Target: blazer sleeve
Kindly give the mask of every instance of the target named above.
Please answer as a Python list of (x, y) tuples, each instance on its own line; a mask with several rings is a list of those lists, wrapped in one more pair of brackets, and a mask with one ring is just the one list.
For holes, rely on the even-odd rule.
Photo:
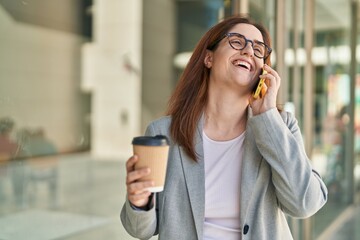
[[(156, 200), (155, 201), (156, 206), (152, 206), (148, 211), (136, 209), (132, 207), (127, 197), (126, 196), (126, 200), (122, 208), (120, 215), (121, 221), (124, 227), (129, 234), (134, 237), (140, 239), (150, 239), (152, 236), (157, 234), (157, 213), (156, 209), (158, 208), (157, 205), (158, 201)], [(147, 128), (145, 135), (156, 135), (153, 127), (150, 124)], [(157, 194), (154, 194), (154, 199), (157, 198)]]
[(124, 204), (120, 215), (122, 224), (128, 233), (132, 236), (139, 239), (149, 239), (155, 234), (156, 224), (155, 207), (147, 211), (141, 210), (137, 210), (131, 207), (130, 203), (127, 198)]
[(275, 108), (264, 113), (254, 116), (249, 119), (249, 124), (254, 134), (256, 144), (261, 154), (271, 167), (272, 177), (272, 182), (275, 188), (275, 193), (278, 200), (279, 207), (286, 213), (294, 217), (305, 218), (314, 214), (327, 202), (327, 189), (319, 174), (312, 168), (304, 147), (302, 137), (297, 121), (292, 114), (285, 112), (281, 113)]

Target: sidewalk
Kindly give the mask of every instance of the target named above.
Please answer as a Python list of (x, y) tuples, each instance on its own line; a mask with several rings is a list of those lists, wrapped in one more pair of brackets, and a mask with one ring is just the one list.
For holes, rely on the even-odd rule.
[[(56, 165), (57, 178), (49, 178), (49, 171), (44, 171), (45, 164), (29, 165), (25, 162), (14, 164), (3, 170), (1, 177), (2, 194), (0, 200), (0, 239), (26, 240), (47, 240), (51, 239), (64, 240), (96, 240), (100, 239), (123, 240), (130, 240), (135, 239), (127, 234), (120, 221), (119, 213), (126, 197), (125, 178), (125, 160), (116, 159), (108, 160), (92, 158), (88, 153), (58, 156), (58, 161)], [(360, 240), (360, 206), (347, 208), (337, 218), (321, 235), (317, 240)], [(152, 240), (158, 239), (153, 236)], [(36, 176), (35, 179), (29, 176)]]

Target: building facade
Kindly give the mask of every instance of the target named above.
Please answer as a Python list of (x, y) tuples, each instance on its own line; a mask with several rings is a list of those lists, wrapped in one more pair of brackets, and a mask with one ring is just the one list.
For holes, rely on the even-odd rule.
[(13, 133), (14, 138), (22, 139), (34, 130), (41, 128), (54, 143), (58, 153), (86, 151), (101, 158), (126, 159), (131, 153), (131, 138), (142, 133), (150, 121), (163, 115), (169, 97), (196, 43), (209, 28), (225, 17), (235, 14), (246, 14), (262, 23), (270, 30), (274, 51), (272, 63), (283, 79), (278, 101), (287, 110), (295, 114), (302, 130), (306, 149), (315, 168), (319, 170), (329, 190), (329, 202), (314, 217), (304, 220), (289, 219), (295, 239), (328, 239), (337, 229), (340, 219), (346, 219), (352, 206), (360, 202), (360, 69), (359, 28), (360, 4), (358, 0), (155, 0), (73, 0), (35, 1), (0, 1), (0, 118), (11, 117), (15, 122), (17, 134)]

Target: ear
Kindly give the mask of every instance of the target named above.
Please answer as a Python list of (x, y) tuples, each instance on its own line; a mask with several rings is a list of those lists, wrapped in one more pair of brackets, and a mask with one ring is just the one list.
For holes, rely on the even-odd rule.
[(209, 50), (205, 50), (207, 51), (206, 54), (205, 58), (204, 59), (204, 65), (208, 68), (210, 69), (212, 66), (213, 56), (213, 52)]

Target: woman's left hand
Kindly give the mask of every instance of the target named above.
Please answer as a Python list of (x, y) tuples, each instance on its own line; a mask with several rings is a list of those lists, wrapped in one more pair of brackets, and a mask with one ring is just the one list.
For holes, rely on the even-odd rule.
[(264, 78), (265, 80), (263, 87), (261, 91), (260, 97), (256, 99), (251, 95), (250, 100), (250, 105), (252, 109), (254, 115), (257, 115), (276, 107), (277, 94), (280, 86), (281, 80), (281, 79), (277, 72), (269, 66), (268, 65), (264, 65), (264, 70), (268, 71), (267, 72), (266, 74), (260, 75), (260, 78)]

